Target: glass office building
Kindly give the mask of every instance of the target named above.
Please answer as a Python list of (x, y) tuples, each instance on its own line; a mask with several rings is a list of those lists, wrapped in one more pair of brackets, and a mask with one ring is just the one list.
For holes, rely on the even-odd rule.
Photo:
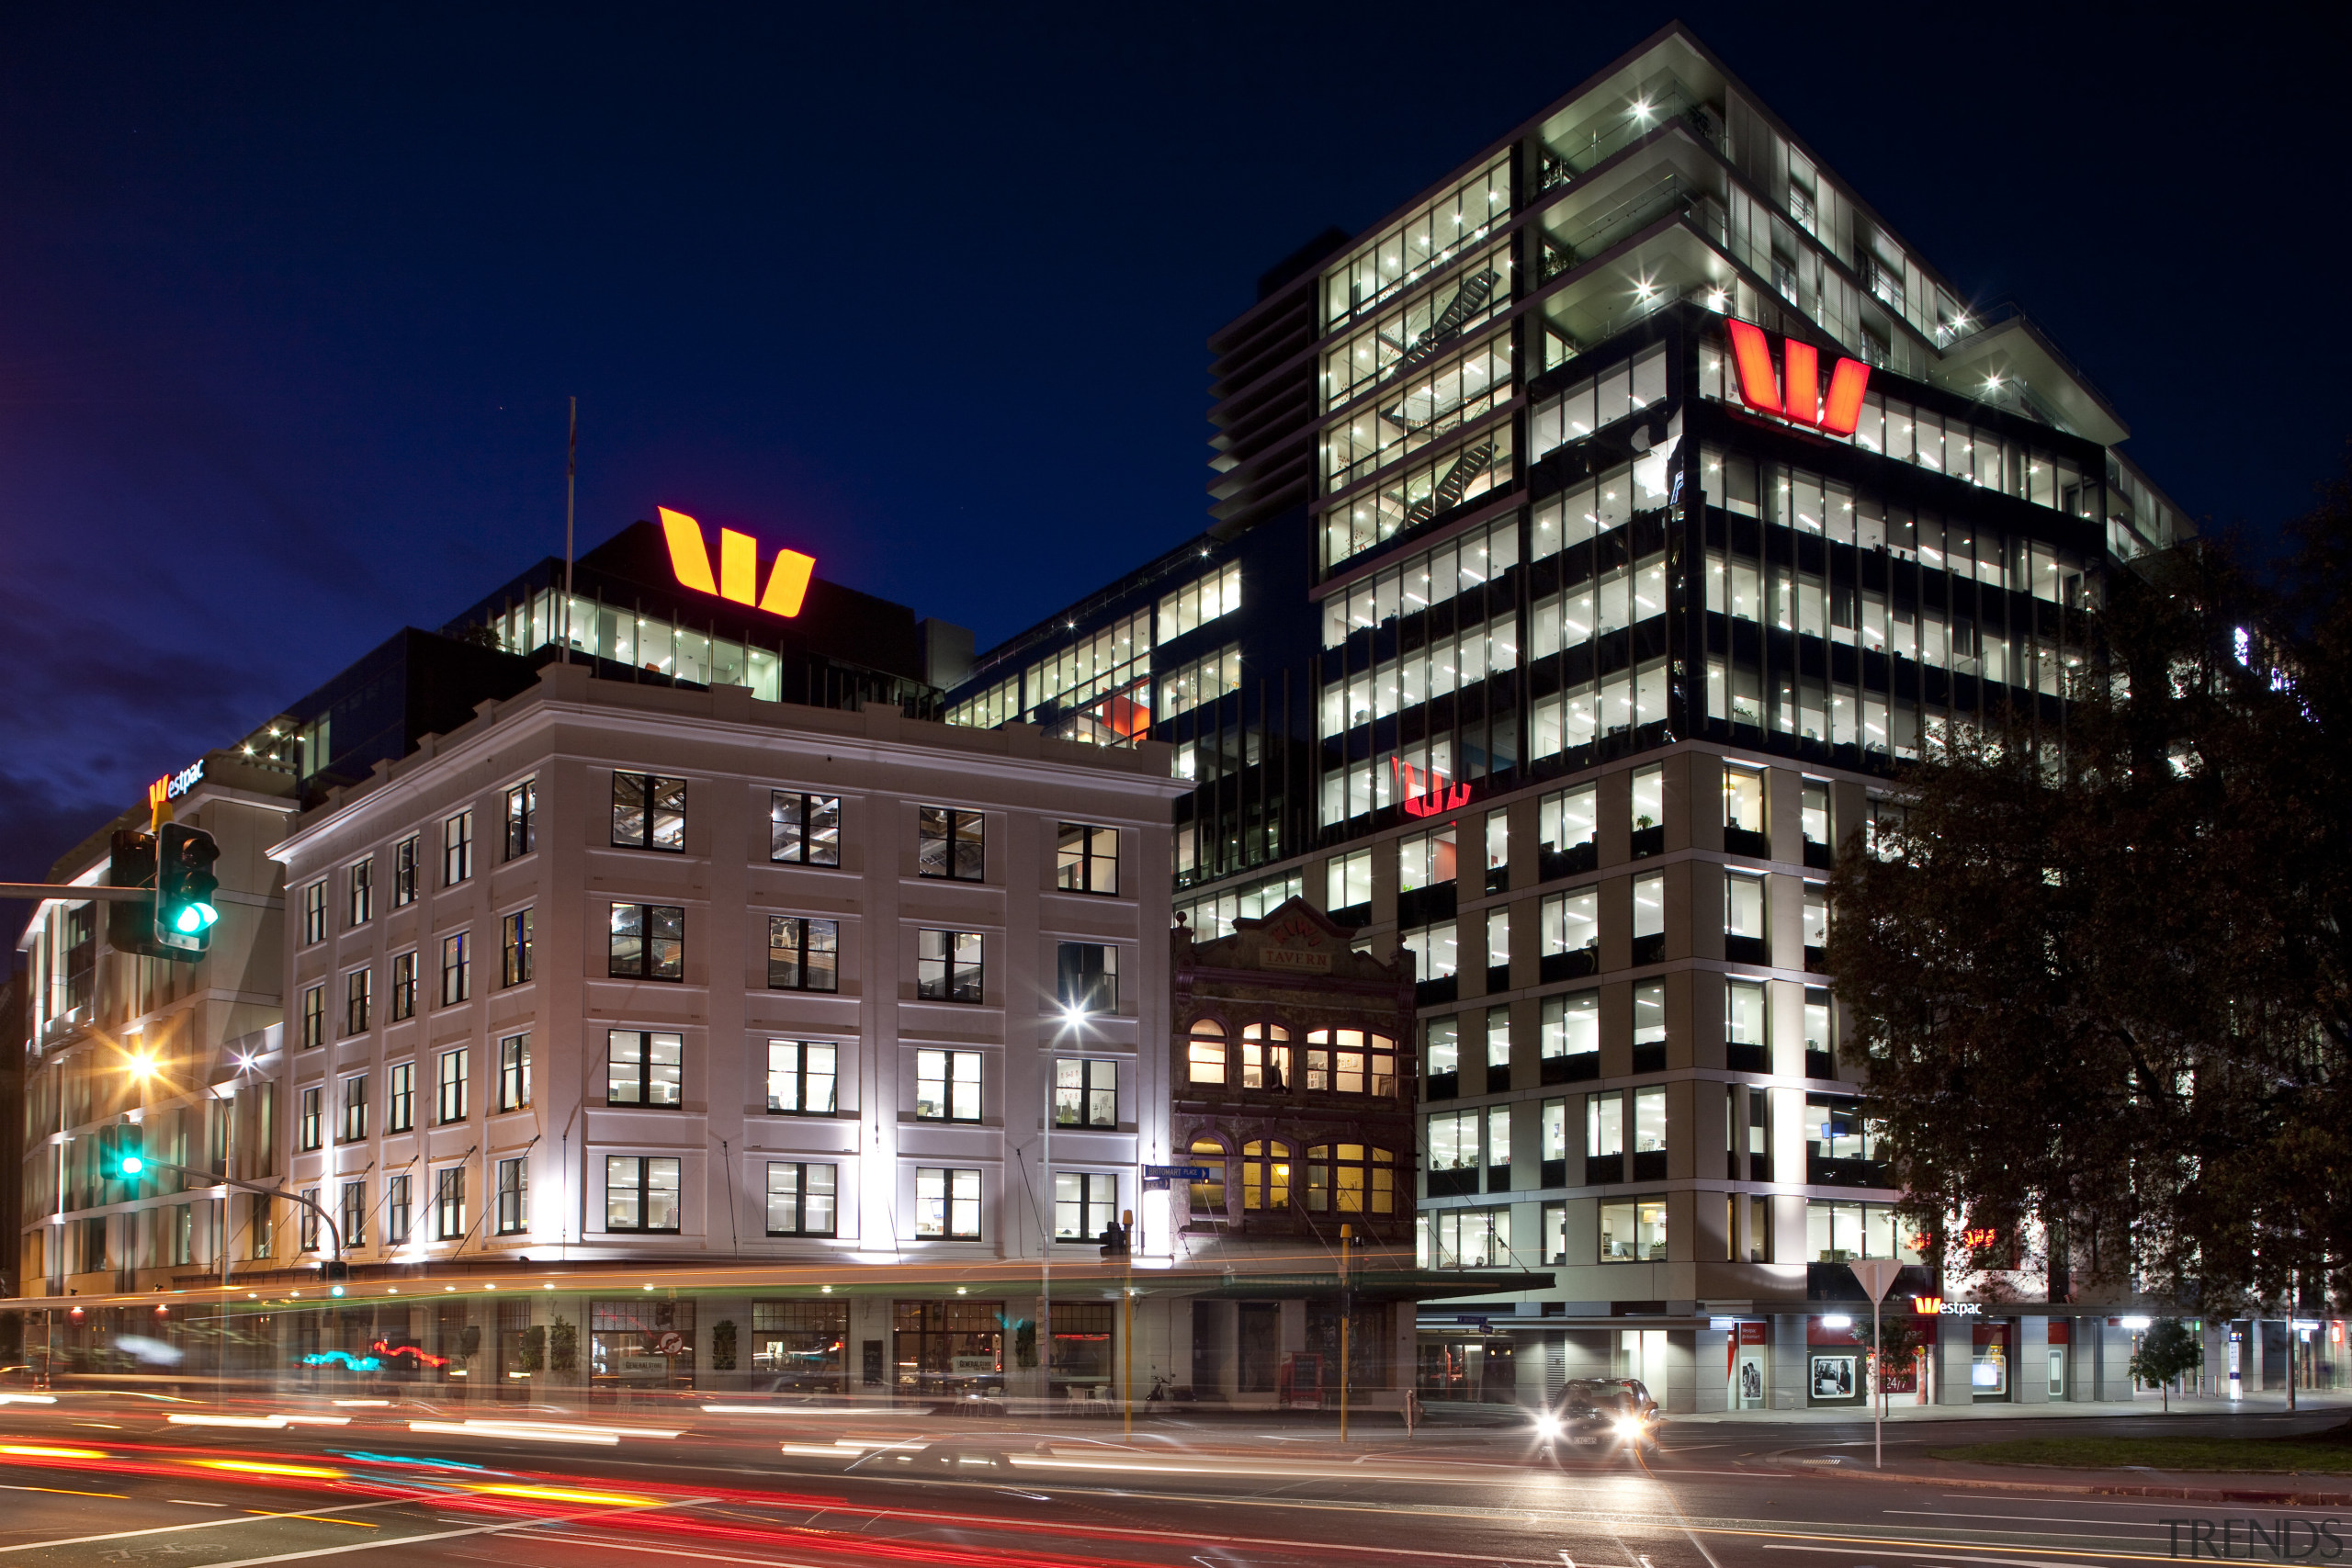
[(1952, 728), (2007, 714), (2054, 724), (2072, 641), (2105, 576), (2188, 531), (2178, 512), (2120, 449), (2129, 431), (2101, 392), (2030, 318), (1968, 300), (1680, 26), (1671, 27), (1358, 235), (1328, 234), (1260, 279), (1258, 302), (1213, 337), (1211, 528), (979, 659), (947, 700), (957, 723), (1031, 722), (1110, 744), (1168, 739), (1197, 787), (1176, 818), (1177, 907), (1208, 937), (1297, 893), (1419, 967), (1420, 1145), (1419, 1247), (1424, 1266), (1547, 1269), (1554, 1288), (1422, 1319), (1425, 1393), (1534, 1393), (1570, 1375), (1642, 1376), (1672, 1408), (1861, 1403), (1852, 1336), (1831, 1319), (1857, 1295), (1847, 1260), (1890, 1255), (1907, 1266), (1894, 1295), (2012, 1296), (1999, 1322), (1946, 1317), (1917, 1367), (1888, 1370), (1898, 1399), (2122, 1397), (2126, 1345), (2050, 1293), (2038, 1264), (1991, 1279), (1941, 1272), (1894, 1220), (1864, 1086), (1837, 1062), (1835, 982), (1822, 971), (1828, 867), (1864, 841), (1891, 773)]

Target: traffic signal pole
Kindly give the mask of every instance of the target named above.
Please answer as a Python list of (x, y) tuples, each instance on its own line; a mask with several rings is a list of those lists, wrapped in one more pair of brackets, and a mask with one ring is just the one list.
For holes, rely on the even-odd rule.
[(98, 885), (55, 885), (6, 882), (0, 884), (0, 897), (85, 902), (128, 902), (154, 899), (155, 890), (152, 887), (126, 887)]
[[(343, 1242), (338, 1225), (324, 1206), (300, 1194), (250, 1180), (193, 1169), (174, 1163), (142, 1157), (142, 1168), (172, 1171), (203, 1185), (228, 1186), (282, 1199), (311, 1210), (324, 1224), (333, 1242), (333, 1260), (338, 1264), (343, 1262)], [(225, 1252), (227, 1224), (224, 1212), (222, 1246)]]

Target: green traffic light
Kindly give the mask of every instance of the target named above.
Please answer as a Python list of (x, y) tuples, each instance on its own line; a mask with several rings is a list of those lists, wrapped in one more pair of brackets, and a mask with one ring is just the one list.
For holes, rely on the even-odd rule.
[(142, 1172), (144, 1168), (143, 1157), (134, 1155), (127, 1155), (121, 1159), (120, 1169), (125, 1176), (136, 1175)]

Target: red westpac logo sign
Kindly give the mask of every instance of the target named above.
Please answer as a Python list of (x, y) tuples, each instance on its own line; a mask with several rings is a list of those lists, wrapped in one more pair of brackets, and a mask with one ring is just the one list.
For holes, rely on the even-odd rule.
[(722, 528), (718, 569), (715, 575), (700, 524), (692, 517), (665, 507), (657, 508), (676, 581), (683, 587), (747, 604), (783, 617), (795, 617), (800, 613), (813, 572), (814, 558), (797, 552), (780, 549), (763, 592), (758, 588), (758, 544), (751, 536)]
[(1836, 434), (1851, 435), (1857, 428), (1870, 368), (1858, 361), (1841, 357), (1835, 363), (1826, 398), (1821, 393), (1817, 351), (1814, 345), (1784, 338), (1782, 372), (1776, 376), (1767, 335), (1755, 324), (1735, 319), (1726, 321), (1742, 400), (1750, 408)]
[(1471, 798), (1471, 786), (1466, 783), (1451, 784), (1435, 769), (1423, 769), (1393, 756), (1390, 760), (1401, 807), (1409, 817), (1429, 817), (1466, 806)]

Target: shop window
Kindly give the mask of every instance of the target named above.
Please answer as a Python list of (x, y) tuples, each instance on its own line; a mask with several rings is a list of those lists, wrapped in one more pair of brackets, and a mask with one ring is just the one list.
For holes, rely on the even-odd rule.
[(927, 1399), (954, 1398), (962, 1393), (1002, 1387), (1004, 1302), (955, 1298), (941, 1300), (899, 1301), (893, 1304), (893, 1355), (896, 1389), (910, 1396)]
[(845, 1388), (848, 1375), (849, 1312), (845, 1302), (835, 1301), (754, 1301), (752, 1309), (752, 1368), (754, 1373), (777, 1378), (779, 1389), (793, 1392), (840, 1393)]
[(697, 1304), (691, 1299), (672, 1300), (646, 1295), (592, 1300), (589, 1316), (589, 1370), (593, 1380), (609, 1384), (662, 1387), (693, 1384)]

